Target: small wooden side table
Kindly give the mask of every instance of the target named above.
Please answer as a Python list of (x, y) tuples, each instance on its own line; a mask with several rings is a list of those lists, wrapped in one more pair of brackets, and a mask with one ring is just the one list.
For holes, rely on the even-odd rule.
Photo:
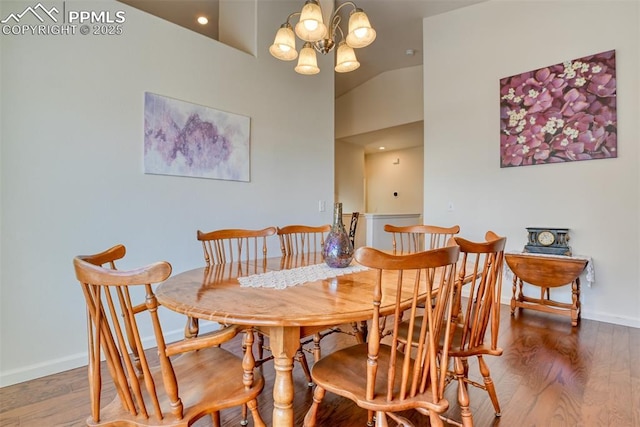
[[(505, 259), (508, 266), (514, 274), (512, 287), (511, 314), (515, 313), (515, 308), (524, 308), (563, 315), (570, 316), (572, 326), (576, 326), (580, 317), (580, 281), (579, 277), (587, 265), (588, 259), (554, 256), (543, 256), (524, 253), (505, 253)], [(572, 290), (572, 303), (566, 303), (550, 300), (550, 288), (563, 286), (571, 284)], [(523, 282), (540, 287), (540, 298), (525, 296), (523, 292)]]

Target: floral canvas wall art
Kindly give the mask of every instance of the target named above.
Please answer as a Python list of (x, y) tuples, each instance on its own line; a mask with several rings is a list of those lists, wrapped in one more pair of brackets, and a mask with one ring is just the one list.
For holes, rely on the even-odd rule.
[(144, 117), (144, 172), (151, 174), (173, 175), (249, 182), (250, 176), (250, 118), (146, 92), (145, 96)]
[(615, 49), (500, 79), (500, 103), (501, 127), (500, 144), (501, 167), (507, 167), (610, 158), (617, 157), (616, 65), (615, 60)]

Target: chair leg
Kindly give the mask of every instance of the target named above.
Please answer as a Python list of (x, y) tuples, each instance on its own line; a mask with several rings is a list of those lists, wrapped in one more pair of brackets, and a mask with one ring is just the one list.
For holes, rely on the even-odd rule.
[(460, 409), (463, 427), (473, 427), (473, 419), (469, 405), (469, 397), (467, 388), (464, 364), (462, 358), (455, 357), (454, 360), (454, 369), (456, 378), (458, 382), (458, 401)]
[(359, 323), (357, 322), (352, 322), (351, 325), (352, 329), (352, 333), (355, 337), (358, 344), (361, 344), (366, 342), (367, 329), (367, 325), (366, 321), (363, 321)]
[(367, 321), (361, 321), (361, 331), (364, 342), (366, 342), (368, 335), (368, 325)]
[(220, 413), (216, 411), (216, 412), (211, 413), (210, 415), (212, 422), (212, 426), (215, 427), (219, 427), (221, 426), (220, 421)]
[(374, 413), (373, 411), (369, 410), (368, 413), (367, 423), (367, 427), (374, 427), (375, 418)]
[(377, 411), (376, 413), (375, 422), (375, 426), (378, 427), (388, 427), (388, 423), (387, 418), (385, 413), (381, 411)]
[(252, 417), (254, 421), (254, 426), (257, 427), (266, 427), (266, 425), (260, 415), (258, 410), (257, 399), (256, 401), (255, 399), (248, 402), (247, 405), (251, 413)]
[(441, 417), (433, 411), (429, 411), (430, 426), (433, 427), (444, 427), (444, 423)]
[(316, 422), (318, 410), (319, 406), (323, 399), (325, 395), (326, 391), (320, 386), (316, 386), (313, 395), (313, 400), (312, 404), (304, 418), (304, 427), (316, 427)]
[(246, 403), (242, 405), (242, 417), (240, 423), (241, 426), (247, 426), (248, 424), (248, 407)]
[(464, 370), (464, 377), (467, 378), (468, 378), (469, 371), (468, 358), (466, 357), (462, 357), (464, 358), (461, 358)]
[(501, 417), (501, 410), (498, 399), (494, 384), (490, 375), (490, 371), (487, 365), (482, 356), (478, 356), (478, 361), (481, 375), (483, 376), (485, 386), (494, 407), (496, 417)]
[(314, 361), (316, 362), (320, 360), (321, 356), (321, 351), (320, 342), (323, 336), (319, 333), (315, 333), (313, 337), (313, 341), (314, 345), (313, 349)]
[(264, 344), (264, 335), (258, 331), (257, 336), (258, 358), (260, 360), (264, 359), (263, 358)]
[(302, 347), (299, 347), (294, 357), (295, 360), (299, 362), (303, 370), (308, 383), (308, 386), (311, 387), (314, 385), (310, 372), (306, 357), (303, 351)]

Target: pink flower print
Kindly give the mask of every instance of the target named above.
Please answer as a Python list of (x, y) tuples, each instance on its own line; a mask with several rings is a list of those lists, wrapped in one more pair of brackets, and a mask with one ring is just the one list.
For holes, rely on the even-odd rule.
[(579, 134), (578, 141), (584, 145), (584, 150), (588, 153), (594, 153), (599, 151), (601, 145), (605, 139), (605, 133), (604, 128), (596, 126), (592, 130), (588, 130)]
[(526, 128), (520, 135), (521, 141), (523, 140), (531, 146), (538, 146), (542, 142), (544, 142), (545, 137), (545, 133), (542, 126), (538, 125), (534, 125)]
[(551, 96), (548, 91), (544, 87), (541, 92), (540, 92), (532, 88), (527, 93), (524, 98), (524, 106), (530, 106), (528, 113), (531, 114), (538, 113), (547, 110), (551, 105), (553, 100)]
[(553, 65), (537, 70), (501, 79), (500, 121), (501, 149), (501, 166), (516, 166), (543, 163), (553, 163), (598, 158), (617, 157), (617, 136), (615, 50)]
[(611, 127), (615, 126), (616, 120), (616, 115), (608, 106), (604, 106), (594, 118), (595, 124), (599, 126), (604, 128)]
[(501, 152), (504, 154), (508, 148), (512, 146), (517, 144), (517, 137), (512, 135), (501, 135)]
[(502, 166), (518, 166), (523, 164), (524, 156), (525, 155), (524, 151), (525, 149), (523, 145), (518, 143), (518, 139), (514, 136), (510, 136), (502, 135), (501, 140), (502, 147), (501, 152)]
[(584, 144), (580, 142), (574, 142), (573, 138), (564, 134), (560, 134), (553, 139), (551, 143), (551, 148), (554, 152), (554, 156), (561, 158), (565, 160), (578, 160), (579, 155), (584, 152)]
[(554, 98), (562, 98), (563, 96), (564, 90), (567, 86), (567, 82), (563, 79), (559, 78), (553, 78), (546, 86), (550, 94)]
[(565, 116), (571, 116), (587, 108), (589, 105), (584, 94), (580, 93), (577, 89), (573, 88), (564, 95), (565, 103), (561, 110)]
[(532, 144), (531, 149), (533, 154), (533, 158), (538, 162), (543, 162), (549, 158), (551, 152), (549, 144), (543, 143), (538, 142), (537, 144)]
[(526, 80), (526, 85), (533, 86), (538, 88), (542, 88), (547, 86), (552, 81), (555, 76), (555, 74), (551, 72), (550, 68), (546, 67), (536, 71), (533, 77), (531, 77)]
[(592, 115), (582, 112), (575, 115), (570, 117), (570, 118), (567, 122), (567, 129), (573, 129), (579, 133), (584, 132), (591, 128), (592, 124), (593, 124), (594, 118)]
[(502, 158), (502, 166), (518, 166), (522, 165), (523, 159), (522, 152), (518, 153), (518, 147), (511, 147), (506, 150)]
[(610, 97), (615, 95), (616, 89), (616, 79), (614, 79), (612, 75), (607, 73), (608, 74), (599, 74), (594, 76), (589, 84), (587, 88), (588, 91), (601, 97)]
[(617, 137), (616, 133), (607, 133), (605, 139), (604, 144), (601, 148), (600, 152), (597, 158), (602, 158), (617, 157)]

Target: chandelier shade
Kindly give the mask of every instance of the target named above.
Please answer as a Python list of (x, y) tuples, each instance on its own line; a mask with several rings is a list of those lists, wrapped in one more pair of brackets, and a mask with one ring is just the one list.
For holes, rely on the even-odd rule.
[(325, 37), (327, 32), (327, 28), (323, 21), (322, 11), (320, 6), (316, 0), (307, 0), (301, 12), (299, 21), (295, 28), (296, 35), (302, 40), (305, 41), (314, 42)]
[(358, 68), (360, 64), (357, 60), (353, 48), (347, 45), (345, 41), (341, 41), (338, 47), (336, 55), (336, 62), (335, 71), (342, 73), (353, 71)]
[(316, 52), (310, 42), (306, 42), (300, 52), (297, 66), (295, 67), (295, 71), (301, 74), (307, 75), (311, 75), (319, 73), (319, 68), (317, 65), (317, 61)]
[[(273, 43), (268, 50), (275, 58), (285, 61), (291, 61), (298, 58), (298, 63), (294, 70), (299, 73), (308, 75), (319, 73), (317, 62), (316, 52), (327, 54), (337, 46), (334, 71), (343, 73), (355, 70), (360, 66), (355, 53), (354, 49), (368, 46), (375, 40), (376, 34), (365, 12), (350, 1), (343, 2), (332, 12), (329, 20), (325, 24), (321, 7), (318, 0), (306, 0), (301, 12), (292, 12), (278, 30)], [(340, 26), (342, 18), (338, 11), (345, 7), (352, 7), (349, 19), (347, 36)], [(299, 54), (296, 50), (296, 36), (304, 42)], [(300, 16), (297, 23), (293, 28), (290, 20), (295, 16)]]
[(290, 24), (286, 23), (281, 26), (276, 35), (274, 42), (270, 47), (269, 50), (272, 55), (278, 59), (285, 61), (290, 61), (296, 59), (298, 55), (295, 45), (295, 36)]
[(349, 20), (349, 32), (346, 38), (346, 41), (348, 45), (354, 48), (362, 48), (371, 44), (376, 39), (376, 32), (371, 26), (367, 15), (360, 9), (356, 9), (351, 14)]

